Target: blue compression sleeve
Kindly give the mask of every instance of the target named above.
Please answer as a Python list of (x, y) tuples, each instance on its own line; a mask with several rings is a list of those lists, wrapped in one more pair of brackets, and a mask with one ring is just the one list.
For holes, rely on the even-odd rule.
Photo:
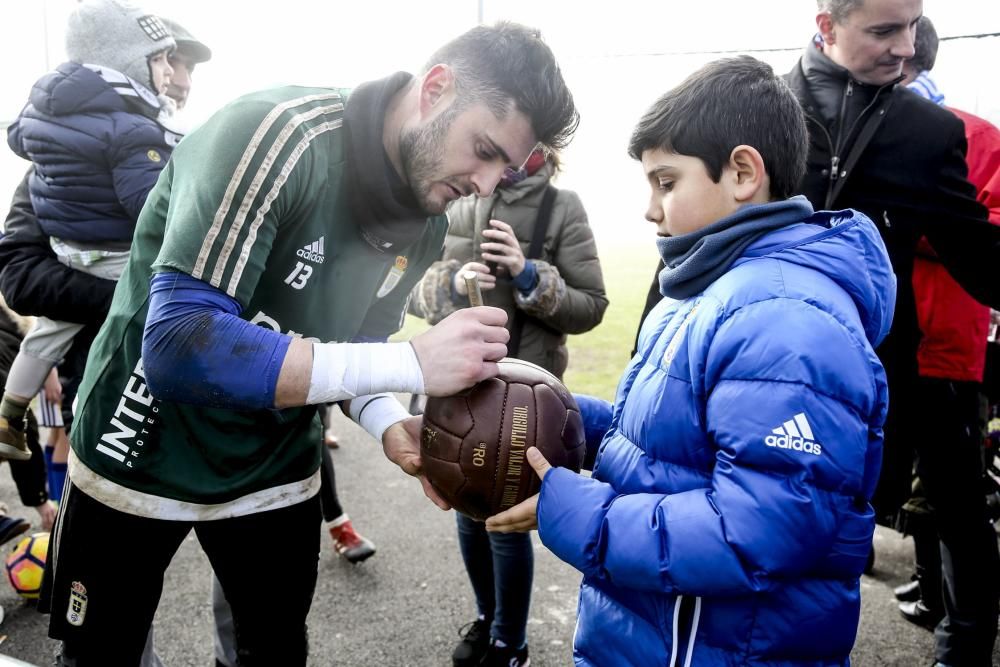
[(584, 426), (586, 441), (586, 453), (583, 468), (592, 470), (597, 453), (604, 436), (610, 426), (612, 418), (612, 406), (607, 401), (588, 395), (574, 393), (573, 396), (579, 406)]
[(241, 305), (224, 292), (184, 273), (168, 272), (156, 274), (150, 279), (150, 298), (142, 345), (143, 366), (149, 391), (156, 399), (236, 410), (273, 409), (278, 376), (291, 340), (289, 336), (250, 323), (240, 318)]

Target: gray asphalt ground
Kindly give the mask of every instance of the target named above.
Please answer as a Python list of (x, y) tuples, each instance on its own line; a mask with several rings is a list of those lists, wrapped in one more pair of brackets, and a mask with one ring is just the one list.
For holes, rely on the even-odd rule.
[[(453, 513), (440, 511), (424, 499), (419, 485), (382, 457), (381, 449), (357, 427), (346, 420), (337, 426), (342, 446), (334, 454), (340, 498), (359, 531), (377, 543), (378, 553), (366, 562), (353, 567), (333, 552), (330, 539), (324, 535), (317, 588), (310, 617), (311, 666), (448, 666), (459, 628), (474, 617), (474, 600), (462, 566), (456, 539)], [(912, 543), (880, 528), (876, 535), (877, 571), (862, 581), (863, 604), (858, 639), (851, 660), (861, 667), (889, 665), (925, 667), (933, 662), (932, 633), (906, 623), (899, 615), (891, 588), (907, 581), (912, 565)], [(155, 626), (157, 651), (168, 667), (211, 667), (213, 663), (208, 563), (192, 533), (169, 568)], [(571, 651), (579, 576), (550, 553), (536, 539), (535, 585), (528, 631), (532, 663), (536, 667), (572, 664)], [(51, 665), (57, 644), (46, 637), (46, 619), (15, 595), (8, 583), (0, 583), (0, 602), (7, 614), (0, 627), (0, 653), (42, 666)], [(94, 549), (105, 549), (109, 558), (122, 559), (122, 578), (128, 578), (128, 536), (93, 535)], [(273, 568), (261, 572), (260, 577), (282, 577), (282, 535), (260, 535), (260, 548), (273, 552)], [(35, 511), (21, 507), (8, 473), (0, 473), (0, 497), (14, 514), (36, 519)], [(1000, 665), (1000, 651), (994, 651), (994, 665)], [(280, 608), (262, 611), (280, 615)]]

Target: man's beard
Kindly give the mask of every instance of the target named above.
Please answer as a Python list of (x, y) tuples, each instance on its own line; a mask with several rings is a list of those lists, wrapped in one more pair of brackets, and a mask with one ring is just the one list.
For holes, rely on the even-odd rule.
[(438, 215), (444, 212), (448, 202), (435, 201), (431, 200), (431, 189), (436, 178), (440, 176), (440, 169), (443, 162), (444, 144), (449, 129), (458, 111), (456, 103), (452, 105), (427, 126), (422, 128), (415, 128), (402, 135), (400, 139), (400, 157), (404, 173), (403, 175), (422, 210), (430, 215)]

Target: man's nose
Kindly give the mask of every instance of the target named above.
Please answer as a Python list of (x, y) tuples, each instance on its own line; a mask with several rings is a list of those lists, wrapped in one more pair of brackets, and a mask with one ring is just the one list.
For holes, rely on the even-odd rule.
[(904, 59), (912, 58), (915, 54), (915, 28), (901, 31), (900, 35), (894, 42), (891, 48), (891, 53), (895, 56)]
[(191, 83), (190, 76), (186, 68), (182, 66), (179, 66), (174, 69), (174, 73), (172, 77), (172, 83), (176, 86), (184, 89), (188, 89)]
[(498, 163), (485, 166), (472, 175), (471, 181), (476, 193), (480, 197), (487, 197), (491, 195), (503, 176), (506, 165)]

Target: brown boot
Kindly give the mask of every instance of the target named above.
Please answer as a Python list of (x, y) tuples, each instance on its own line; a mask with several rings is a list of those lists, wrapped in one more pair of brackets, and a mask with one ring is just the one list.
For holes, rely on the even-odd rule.
[(5, 417), (0, 416), (0, 459), (17, 460), (28, 460), (31, 456), (31, 452), (28, 448), (25, 433), (24, 421), (22, 420), (19, 428), (14, 422), (10, 421)]

